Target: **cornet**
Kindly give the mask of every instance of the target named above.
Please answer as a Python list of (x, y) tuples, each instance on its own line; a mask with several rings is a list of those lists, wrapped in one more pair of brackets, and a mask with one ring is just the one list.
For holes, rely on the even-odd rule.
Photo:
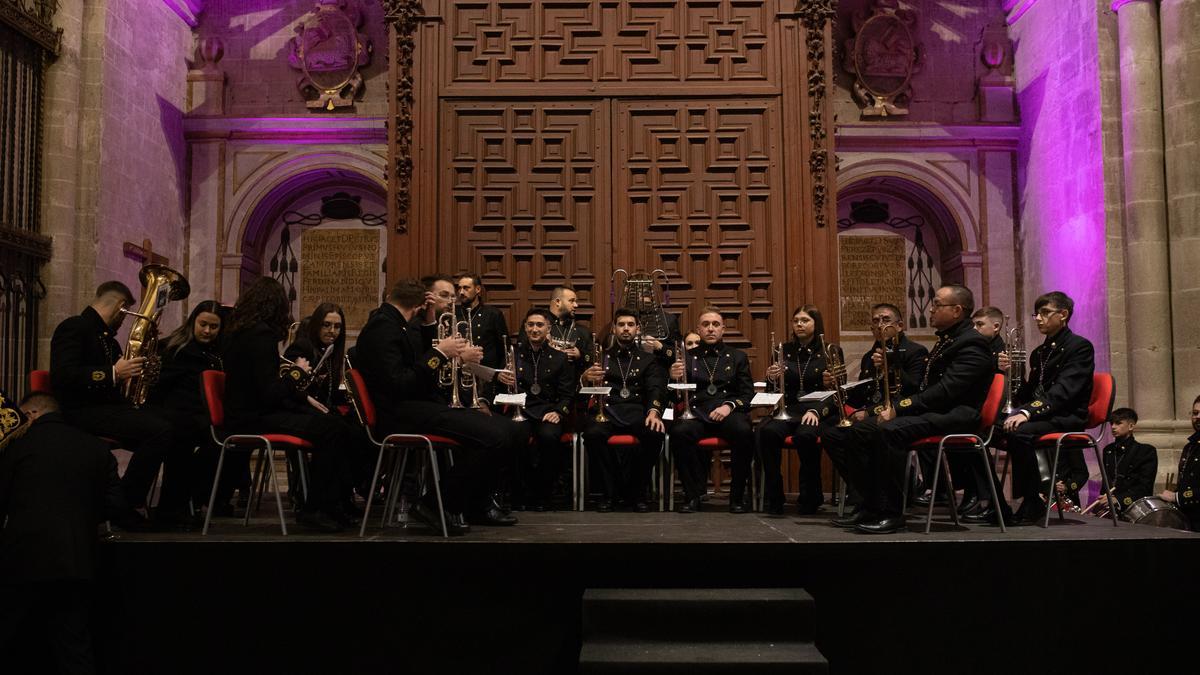
[(840, 356), (837, 345), (825, 343), (823, 333), (817, 338), (823, 346), (826, 358), (826, 367), (834, 379), (834, 401), (839, 418), (838, 427), (848, 427), (852, 425), (845, 411), (845, 394), (843, 388), (847, 382), (847, 374), (845, 365)]
[[(1007, 331), (1007, 337), (1006, 352), (1009, 362), (1006, 374), (1007, 394), (1007, 401), (1003, 411), (1004, 416), (1016, 414), (1017, 410), (1014, 404), (1015, 397), (1022, 384), (1024, 373), (1024, 368), (1027, 358), (1027, 353), (1023, 343), (1023, 330), (1020, 325), (1016, 325)], [(1009, 317), (1005, 316), (1006, 323)]]
[(787, 412), (786, 387), (786, 376), (787, 372), (786, 365), (783, 354), (783, 343), (776, 343), (774, 330), (770, 334), (770, 341), (773, 364), (780, 368), (778, 387), (778, 391), (781, 395), (780, 399), (777, 405), (777, 411), (773, 418), (774, 420), (785, 421), (790, 421), (794, 417)]

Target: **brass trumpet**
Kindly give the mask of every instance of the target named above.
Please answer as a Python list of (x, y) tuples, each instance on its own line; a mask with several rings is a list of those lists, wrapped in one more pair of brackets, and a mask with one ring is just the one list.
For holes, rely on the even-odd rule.
[(777, 405), (777, 411), (773, 418), (774, 420), (785, 421), (790, 421), (794, 417), (787, 412), (786, 387), (786, 364), (783, 354), (783, 342), (776, 343), (774, 330), (769, 337), (774, 365), (780, 368), (778, 384), (778, 391), (781, 395), (780, 399)]
[[(691, 411), (690, 404), (690, 391), (684, 388), (683, 393), (683, 399), (684, 407), (683, 411), (678, 418), (680, 420), (691, 420), (696, 419), (696, 415)], [(687, 354), (682, 341), (677, 341), (677, 352), (679, 359), (683, 366), (683, 373), (682, 384), (686, 385), (688, 380), (687, 371)]]
[(882, 409), (889, 409), (892, 405), (892, 396), (899, 393), (900, 385), (899, 379), (891, 371), (888, 360), (888, 350), (898, 348), (899, 342), (898, 335), (887, 336), (888, 326), (880, 327), (880, 338), (882, 362), (881, 367), (876, 376), (882, 395)]
[[(593, 357), (593, 365), (601, 365), (607, 373), (607, 354), (603, 353), (602, 347), (597, 341), (595, 332), (592, 335), (594, 348)], [(604, 423), (609, 420), (604, 413), (607, 395), (601, 394), (593, 396), (593, 400), (598, 399), (598, 410), (594, 418), (597, 423)]]
[[(513, 374), (513, 383), (510, 388), (510, 394), (519, 394), (519, 382), (517, 379), (517, 374), (515, 356), (515, 347), (510, 343), (506, 348), (506, 369)], [(521, 406), (515, 406), (517, 412), (510, 418), (515, 422), (523, 422), (527, 419), (523, 414)]]
[[(1027, 353), (1023, 341), (1023, 329), (1019, 324), (1008, 330), (1007, 337), (1006, 352), (1009, 362), (1006, 375), (1007, 399), (1003, 412), (1006, 416), (1014, 414), (1018, 411), (1014, 404), (1015, 396), (1021, 386), (1024, 375), (1024, 368), (1027, 358)], [(1009, 321), (1007, 315), (1004, 320)]]
[[(461, 357), (455, 356), (448, 361), (439, 371), (439, 386), (451, 388), (451, 408), (459, 409), (465, 407), (462, 403), (460, 395), (460, 388), (463, 384), (463, 369)], [(437, 316), (437, 338), (434, 342), (435, 346), (445, 339), (462, 337), (459, 331), (462, 322), (457, 321), (455, 297), (451, 297), (451, 308)]]
[(834, 379), (834, 401), (839, 418), (838, 427), (848, 427), (852, 424), (845, 411), (845, 393), (843, 389), (848, 380), (846, 367), (839, 354), (837, 344), (827, 344), (822, 333), (817, 338), (823, 346), (826, 359), (826, 367)]

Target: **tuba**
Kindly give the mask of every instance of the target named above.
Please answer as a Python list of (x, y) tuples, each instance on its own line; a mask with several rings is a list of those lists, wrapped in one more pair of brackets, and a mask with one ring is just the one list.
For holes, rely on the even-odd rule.
[(124, 359), (146, 358), (142, 374), (125, 381), (123, 394), (135, 407), (144, 404), (150, 388), (158, 378), (161, 365), (158, 355), (158, 321), (168, 302), (186, 299), (190, 292), (190, 285), (183, 275), (163, 265), (147, 264), (139, 271), (139, 280), (144, 288), (141, 305), (136, 312), (122, 308), (122, 312), (135, 318), (130, 330), (128, 343), (124, 355)]
[(1023, 340), (1023, 328), (1018, 325), (1008, 330), (1007, 335), (1006, 353), (1009, 360), (1009, 365), (1006, 373), (1007, 399), (1003, 412), (1006, 416), (1014, 414), (1018, 411), (1014, 405), (1015, 397), (1022, 384), (1027, 354)]
[(823, 346), (826, 359), (826, 366), (834, 380), (834, 401), (839, 417), (838, 427), (844, 428), (853, 425), (845, 413), (845, 393), (843, 389), (848, 380), (845, 364), (839, 354), (838, 345), (826, 343), (822, 334), (817, 338)]
[[(664, 306), (669, 300), (669, 289), (666, 272), (661, 269), (656, 269), (649, 273), (643, 272), (630, 273), (619, 268), (614, 271), (610, 280), (611, 296), (614, 313), (617, 306), (637, 312), (640, 328), (639, 335), (653, 338), (661, 342), (669, 337), (668, 322)], [(617, 292), (617, 274), (623, 274), (620, 294)], [(659, 286), (655, 286), (656, 279), (660, 281)]]

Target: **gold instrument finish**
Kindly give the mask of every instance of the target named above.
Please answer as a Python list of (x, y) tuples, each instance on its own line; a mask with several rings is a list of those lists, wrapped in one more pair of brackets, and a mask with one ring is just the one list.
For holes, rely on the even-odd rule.
[(148, 264), (139, 271), (139, 280), (144, 288), (141, 304), (137, 312), (126, 309), (120, 311), (135, 318), (130, 330), (129, 339), (124, 355), (125, 360), (146, 357), (142, 374), (131, 378), (124, 383), (124, 395), (135, 407), (144, 404), (150, 388), (157, 379), (161, 363), (157, 354), (158, 332), (157, 322), (169, 301), (186, 299), (190, 292), (190, 285), (186, 278), (178, 272), (163, 265)]
[[(1009, 365), (1006, 373), (1007, 401), (1003, 411), (1005, 415), (1011, 415), (1017, 412), (1014, 401), (1017, 393), (1023, 382), (1025, 364), (1027, 360), (1027, 352), (1024, 345), (1023, 336), (1023, 330), (1020, 325), (1016, 325), (1007, 331), (1006, 352), (1009, 361)], [(1009, 317), (1005, 316), (1006, 323)]]
[[(614, 299), (619, 299), (617, 306), (633, 311), (638, 314), (640, 329), (639, 335), (662, 341), (669, 337), (667, 322), (664, 306), (668, 291), (667, 275), (663, 269), (656, 269), (649, 273), (643, 272), (630, 273), (619, 268), (614, 271), (610, 281)], [(621, 286), (621, 291), (617, 293), (617, 278), (620, 273), (624, 275)], [(655, 286), (655, 280), (660, 280), (659, 286)]]
[(901, 383), (899, 378), (892, 371), (888, 359), (889, 349), (898, 349), (899, 339), (897, 334), (888, 335), (889, 328), (896, 329), (884, 325), (880, 330), (880, 338), (882, 362), (881, 367), (876, 375), (882, 396), (882, 409), (892, 408), (892, 397), (899, 394)]
[[(510, 343), (506, 348), (506, 370), (512, 373), (513, 379), (513, 383), (510, 387), (510, 394), (519, 394), (519, 382), (517, 379), (517, 372), (515, 358), (515, 347)], [(510, 418), (515, 422), (523, 422), (527, 419), (523, 414), (523, 410), (521, 406), (516, 406), (516, 413)]]
[[(593, 353), (593, 365), (601, 365), (607, 374), (607, 354), (604, 353), (595, 333), (592, 334), (594, 348)], [(598, 399), (598, 410), (594, 419), (596, 422), (603, 423), (609, 421), (604, 413), (604, 409), (606, 404), (607, 395), (601, 394), (593, 396), (593, 400)]]
[[(450, 407), (456, 409), (465, 407), (461, 401), (460, 388), (462, 384), (463, 370), (461, 357), (457, 356), (448, 360), (439, 372), (439, 385), (444, 388), (449, 387), (451, 391), (451, 398)], [(458, 321), (456, 311), (457, 307), (456, 298), (452, 296), (449, 310), (437, 316), (437, 338), (434, 343), (435, 347), (443, 339), (463, 337), (459, 331), (461, 322)]]
[(845, 428), (852, 424), (845, 412), (845, 393), (843, 388), (848, 382), (846, 367), (839, 354), (838, 345), (826, 343), (823, 334), (819, 334), (817, 339), (822, 343), (825, 354), (827, 368), (834, 380), (834, 401), (839, 419), (837, 426)]
[(772, 419), (783, 421), (788, 421), (794, 418), (787, 411), (786, 388), (786, 364), (783, 353), (783, 342), (775, 343), (775, 332), (771, 330), (769, 340), (774, 364), (780, 368), (778, 387), (778, 391), (781, 395), (779, 402), (777, 404), (777, 411)]

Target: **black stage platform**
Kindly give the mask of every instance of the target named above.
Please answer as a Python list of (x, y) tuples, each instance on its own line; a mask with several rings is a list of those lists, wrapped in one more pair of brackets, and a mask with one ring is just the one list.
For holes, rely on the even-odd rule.
[(588, 587), (804, 587), (817, 599), (817, 643), (835, 672), (1023, 672), (1035, 668), (1064, 673), (1176, 665), (1178, 656), (1195, 648), (1188, 640), (1199, 598), (1199, 535), (1075, 516), (1048, 528), (954, 527), (943, 512), (930, 535), (916, 531), (923, 518), (910, 520), (912, 532), (885, 536), (861, 535), (827, 526), (831, 513), (778, 519), (722, 513), (718, 503), (695, 515), (611, 513), (525, 513), (516, 528), (477, 528), (470, 536), (447, 541), (412, 530), (368, 530), (368, 537), (281, 535), (265, 516), (244, 529), (239, 520), (218, 521), (209, 535), (123, 535), (104, 546), (101, 658), (108, 673), (466, 673), (572, 673), (578, 656), (581, 594)]

